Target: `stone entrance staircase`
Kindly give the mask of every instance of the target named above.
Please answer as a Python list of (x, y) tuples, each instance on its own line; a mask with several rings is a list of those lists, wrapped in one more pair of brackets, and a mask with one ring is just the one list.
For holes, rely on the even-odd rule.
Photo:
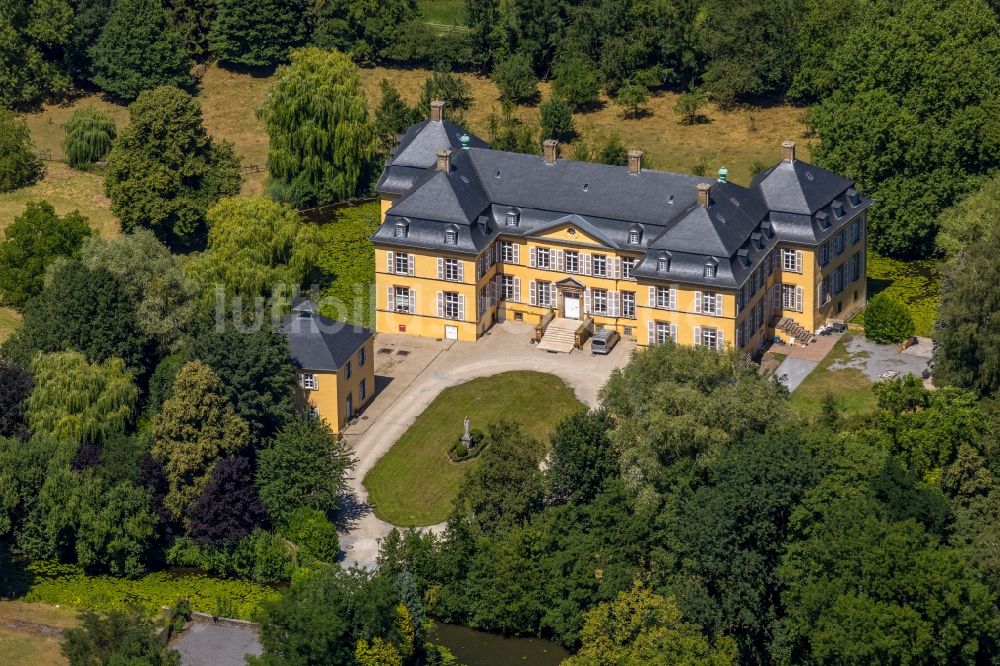
[(542, 338), (536, 348), (546, 351), (568, 353), (575, 348), (575, 331), (581, 324), (580, 320), (556, 317), (549, 323)]
[(780, 329), (793, 337), (795, 341), (800, 344), (805, 345), (815, 341), (815, 336), (807, 330), (795, 322), (791, 318), (785, 317), (777, 323), (776, 328)]

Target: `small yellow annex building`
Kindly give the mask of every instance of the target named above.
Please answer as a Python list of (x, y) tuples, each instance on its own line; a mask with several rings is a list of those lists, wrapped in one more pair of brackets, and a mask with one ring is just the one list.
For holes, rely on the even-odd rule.
[(631, 151), (627, 168), (560, 159), (556, 141), (545, 141), (543, 157), (498, 151), (444, 118), (444, 104), (434, 102), (430, 119), (409, 128), (393, 151), (377, 187), (381, 199), (382, 223), (373, 237), (376, 257), (376, 331), (474, 341), (497, 322), (509, 319), (543, 324), (555, 317), (577, 321), (592, 328), (612, 328), (646, 346), (670, 339), (680, 343), (721, 349), (731, 345), (752, 355), (775, 338), (806, 340), (823, 325), (848, 318), (866, 304), (865, 255), (866, 212), (873, 201), (862, 196), (847, 179), (796, 159), (794, 142), (783, 142), (780, 162), (755, 177), (749, 189), (727, 181), (724, 168), (715, 179), (644, 169), (641, 151)]
[(293, 396), (296, 407), (309, 412), (327, 422), (334, 433), (339, 433), (371, 400), (375, 392), (374, 351), (374, 333), (366, 328), (322, 317), (315, 312), (315, 305), (308, 299), (296, 299), (292, 305), (292, 313), (283, 321), (283, 331), (289, 343), (290, 353), (297, 372), (297, 384)]

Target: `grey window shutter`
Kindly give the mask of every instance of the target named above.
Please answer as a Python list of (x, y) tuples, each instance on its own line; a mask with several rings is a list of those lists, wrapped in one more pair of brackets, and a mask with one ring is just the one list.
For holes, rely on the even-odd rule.
[(443, 292), (438, 291), (436, 295), (437, 297), (437, 317), (444, 317), (444, 299)]
[(415, 292), (412, 288), (408, 290), (409, 300), (409, 305), (408, 309), (409, 313), (414, 314), (416, 313)]
[(390, 286), (387, 289), (387, 308), (390, 312), (395, 310), (394, 287)]
[(803, 290), (801, 286), (797, 286), (795, 289), (795, 309), (801, 313), (803, 309)]
[(408, 275), (413, 276), (415, 273), (415, 255), (409, 253), (408, 258)]
[(514, 277), (514, 301), (519, 303), (521, 300), (520, 290), (521, 284), (520, 278)]
[(674, 288), (670, 288), (669, 293), (669, 309), (673, 310), (677, 310), (677, 290)]
[(591, 275), (591, 256), (589, 253), (582, 255), (581, 260), (583, 273), (588, 276)]
[(702, 292), (697, 291), (694, 293), (695, 309), (695, 313), (702, 313)]
[(621, 279), (622, 275), (622, 263), (621, 258), (617, 257), (614, 260), (614, 279)]
[(557, 300), (557, 291), (556, 287), (554, 283), (549, 283), (549, 301), (550, 307), (555, 307)]
[(458, 260), (458, 281), (464, 281), (464, 261)]
[(610, 312), (611, 316), (617, 317), (621, 316), (621, 292), (617, 291), (609, 291), (608, 295)]
[(591, 292), (590, 288), (586, 288), (584, 292), (584, 308), (586, 313), (590, 314), (592, 310), (591, 305)]
[(715, 299), (715, 309), (714, 314), (721, 316), (724, 314), (724, 297), (722, 293), (717, 293)]
[(652, 286), (648, 288), (648, 303), (650, 307), (657, 307), (656, 296), (656, 292), (657, 292), (656, 288)]
[(464, 321), (465, 319), (465, 296), (462, 294), (458, 294), (458, 306), (459, 310), (458, 315), (458, 319)]
[(701, 336), (701, 328), (696, 326), (694, 329), (694, 344), (696, 347), (700, 347), (702, 343)]
[(437, 279), (444, 279), (444, 259), (439, 257), (437, 260)]
[(724, 349), (724, 331), (721, 329), (717, 329), (717, 349), (720, 350)]
[(519, 244), (513, 242), (513, 264), (519, 264)]
[(655, 342), (655, 323), (651, 319), (648, 323), (647, 332), (648, 332), (647, 343), (652, 346)]
[(803, 268), (802, 264), (803, 262), (803, 256), (801, 251), (795, 251), (795, 260), (796, 272), (802, 273)]
[(395, 256), (393, 251), (389, 251), (386, 253), (387, 259), (387, 270), (390, 274), (395, 272), (395, 267), (394, 260)]
[(677, 343), (678, 329), (676, 324), (670, 324), (669, 327), (670, 335), (673, 342)]
[(537, 305), (536, 283), (533, 279), (529, 283), (529, 295), (530, 305), (534, 306)]
[(533, 245), (529, 250), (529, 255), (530, 267), (537, 267), (537, 250)]

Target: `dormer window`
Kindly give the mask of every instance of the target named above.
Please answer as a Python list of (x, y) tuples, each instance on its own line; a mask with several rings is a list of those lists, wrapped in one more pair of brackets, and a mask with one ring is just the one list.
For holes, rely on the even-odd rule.
[(772, 225), (770, 221), (764, 220), (766, 221), (762, 222), (760, 227), (762, 231), (768, 239), (772, 238), (774, 234), (773, 232)]
[(828, 214), (824, 211), (818, 211), (815, 216), (817, 222), (822, 229), (828, 229), (831, 223)]
[(517, 227), (519, 224), (520, 214), (520, 210), (516, 208), (512, 208), (507, 210), (505, 217), (505, 226), (510, 227)]
[(668, 253), (661, 253), (657, 260), (657, 268), (658, 272), (669, 272), (671, 265), (671, 259)]
[(737, 254), (741, 262), (745, 268), (749, 268), (751, 264), (749, 257), (749, 249), (739, 249)]
[(715, 258), (710, 258), (706, 260), (704, 267), (704, 277), (709, 278), (715, 278), (717, 274), (717, 268), (718, 262)]
[(838, 220), (844, 216), (844, 206), (843, 201), (839, 200), (835, 200), (832, 204), (832, 209)]
[(758, 250), (763, 249), (763, 240), (761, 232), (753, 232), (751, 235), (751, 241), (753, 246)]
[(847, 195), (853, 207), (860, 204), (860, 194), (856, 189), (852, 187), (847, 190)]
[(642, 227), (638, 225), (633, 225), (629, 231), (628, 238), (628, 243), (631, 245), (637, 245), (641, 243), (642, 237)]
[(394, 237), (399, 238), (406, 238), (408, 235), (408, 222), (404, 220), (400, 220), (395, 223), (394, 228)]
[(452, 226), (445, 230), (445, 244), (450, 245), (457, 245), (458, 239), (458, 230), (456, 226)]

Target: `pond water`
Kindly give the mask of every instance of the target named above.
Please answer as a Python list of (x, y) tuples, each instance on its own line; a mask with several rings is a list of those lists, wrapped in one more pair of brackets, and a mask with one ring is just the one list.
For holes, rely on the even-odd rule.
[(460, 663), (466, 666), (509, 666), (529, 664), (533, 666), (558, 666), (562, 660), (570, 656), (566, 650), (552, 642), (535, 638), (509, 638), (461, 626), (438, 623), (429, 640), (449, 648)]

